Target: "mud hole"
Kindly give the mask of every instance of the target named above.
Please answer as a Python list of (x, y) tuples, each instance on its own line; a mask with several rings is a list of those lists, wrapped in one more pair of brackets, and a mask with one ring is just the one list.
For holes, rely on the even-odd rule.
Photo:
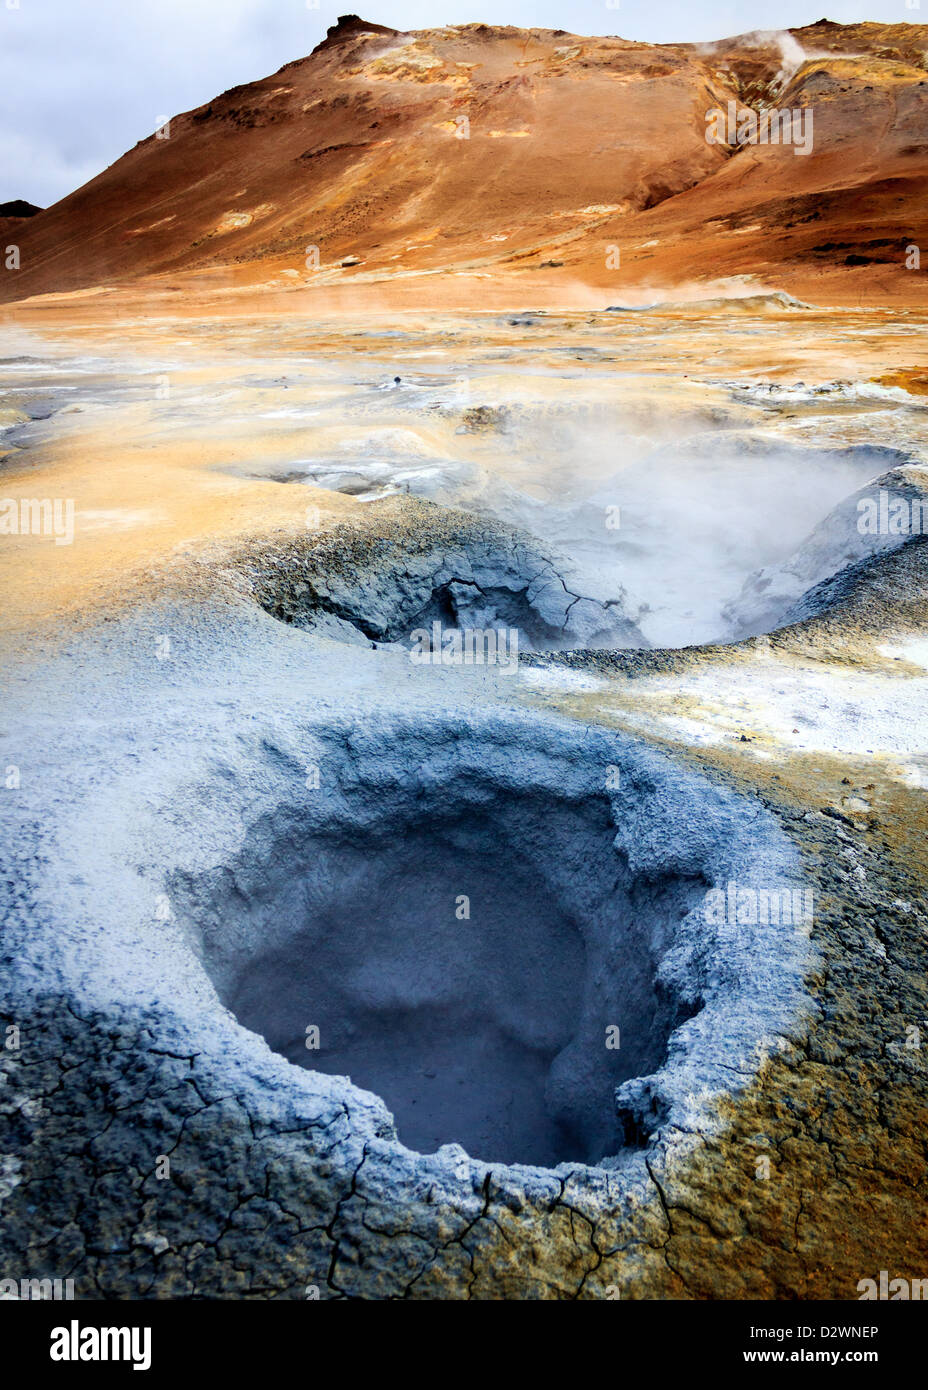
[[(323, 775), (273, 803), (248, 825), (242, 848), (210, 872), (175, 876), (173, 904), (222, 1002), (243, 1025), (297, 1065), (342, 1076), (382, 1097), (395, 1119), (399, 1141), (423, 1153), (455, 1142), (482, 1160), (552, 1166), (567, 1160), (595, 1164), (640, 1141), (659, 1116), (647, 1080), (665, 1064), (671, 1034), (686, 1051), (685, 1027), (717, 991), (718, 969), (710, 961), (718, 936), (701, 919), (708, 886), (720, 876), (722, 858), (753, 856), (771, 831), (698, 779), (620, 769), (608, 762), (608, 744), (540, 723), (515, 735), (510, 726), (479, 731), (413, 723), (392, 733), (328, 732)], [(759, 957), (766, 951), (763, 932), (740, 947), (752, 960), (728, 961), (722, 972), (735, 992), (733, 1011), (758, 1010), (754, 995)], [(671, 843), (677, 815), (702, 817), (702, 830)], [(709, 1020), (690, 1039), (701, 1050)]]

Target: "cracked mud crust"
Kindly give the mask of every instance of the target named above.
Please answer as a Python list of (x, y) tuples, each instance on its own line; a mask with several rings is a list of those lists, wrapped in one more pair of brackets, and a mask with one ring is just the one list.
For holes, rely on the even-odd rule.
[(528, 637), (549, 646), (604, 639), (616, 645), (645, 644), (640, 632), (615, 604), (605, 604), (573, 591), (558, 569), (558, 557), (528, 534), (503, 524), (406, 496), (376, 504), (364, 525), (344, 525), (298, 542), (291, 535), (274, 547), (253, 544), (237, 561), (251, 593), (264, 609), (280, 619), (308, 627), (324, 613), (351, 624), (369, 638), (391, 641), (437, 617), (449, 625), (483, 627), (499, 621), (512, 623)]
[[(450, 1204), (438, 1173), (394, 1189), (379, 1157), (390, 1145), (375, 1139), (359, 1147), (343, 1105), (307, 1115), (296, 1100), (274, 1124), (252, 1112), (247, 1097), (225, 1095), (212, 1070), (165, 1033), (163, 1017), (83, 1011), (65, 998), (36, 1000), (22, 1027), (21, 1051), (3, 1058), (2, 1110), (8, 1137), (1, 1212), (3, 1242), (34, 1274), (74, 1275), (80, 1297), (306, 1297), (306, 1285), (318, 1285), (322, 1297), (603, 1298), (611, 1285), (625, 1298), (854, 1298), (857, 1281), (877, 1269), (920, 1269), (927, 1239), (914, 1215), (923, 1205), (928, 1164), (928, 1085), (923, 1051), (907, 1047), (907, 1029), (928, 1017), (928, 988), (923, 967), (928, 910), (917, 878), (896, 862), (891, 839), (770, 800), (800, 845), (821, 897), (813, 937), (824, 963), (811, 988), (819, 1010), (806, 1043), (769, 1060), (757, 1080), (723, 1111), (720, 1133), (668, 1132), (647, 1153), (648, 1181), (623, 1192), (609, 1173), (586, 1169), (523, 1187), (508, 1169), (488, 1170), (465, 1205)], [(160, 1154), (171, 1158), (171, 1181), (154, 1177)], [(866, 875), (866, 892), (853, 874), (859, 867)], [(757, 1176), (766, 1157), (770, 1177)]]

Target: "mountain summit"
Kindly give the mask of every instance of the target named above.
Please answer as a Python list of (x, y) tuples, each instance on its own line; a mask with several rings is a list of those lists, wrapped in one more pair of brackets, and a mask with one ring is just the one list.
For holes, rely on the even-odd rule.
[(652, 45), (605, 37), (475, 24), (405, 33), (343, 15), (312, 54), (171, 120), (88, 184), (16, 230), (21, 269), (0, 277), (2, 299), (134, 282), (178, 286), (190, 275), (224, 288), (396, 287), (431, 304), (453, 292), (476, 305), (489, 284), (541, 303), (552, 290), (589, 285), (609, 304), (630, 288), (664, 288), (739, 275), (820, 303), (920, 301), (925, 296), (906, 247), (928, 245), (928, 25), (818, 23), (800, 30), (744, 35), (707, 44)]

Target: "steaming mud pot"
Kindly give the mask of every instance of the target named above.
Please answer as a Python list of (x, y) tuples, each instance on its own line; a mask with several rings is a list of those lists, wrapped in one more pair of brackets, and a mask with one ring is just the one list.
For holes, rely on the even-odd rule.
[[(658, 446), (630, 428), (623, 402), (584, 410), (550, 411), (532, 378), (514, 377), (503, 388), (525, 395), (518, 414), (510, 407), (480, 407), (485, 413), (444, 403), (438, 387), (428, 408), (471, 423), (483, 437), (461, 449), (459, 437), (437, 443), (434, 422), (425, 416), (431, 439), (422, 440), (422, 400), (408, 410), (412, 429), (371, 429), (340, 442), (345, 461), (295, 462), (286, 477), (373, 500), (400, 491), (499, 518), (544, 539), (564, 554), (569, 582), (602, 602), (619, 605), (639, 629), (639, 645), (685, 645), (733, 636), (726, 609), (755, 570), (786, 560), (807, 536), (813, 524), (885, 467), (885, 455), (868, 449), (814, 450), (711, 430), (707, 418), (681, 422), (681, 439)], [(436, 448), (463, 452), (463, 457), (436, 456)], [(501, 383), (492, 381), (485, 389), (498, 400)], [(319, 425), (312, 421), (304, 436), (311, 441)]]
[[(903, 346), (870, 315), (842, 319), (856, 391), (820, 365), (820, 332), (746, 314), (727, 330), (726, 363), (687, 373), (718, 329), (697, 320), (601, 315), (509, 321), (365, 322), (361, 346), (348, 325), (240, 323), (93, 328), (96, 360), (81, 379), (83, 327), (71, 325), (52, 348), (31, 329), (5, 376), (4, 495), (74, 498), (74, 543), (30, 533), (2, 538), (9, 586), (4, 818), (8, 825), (2, 1110), (9, 1125), (0, 1193), (1, 1238), (36, 1275), (75, 1273), (77, 1295), (367, 1298), (852, 1297), (867, 1270), (922, 1268), (927, 1084), (916, 1035), (928, 1007), (924, 967), (928, 543), (921, 532), (860, 527), (857, 519), (925, 498), (925, 412), (918, 394), (870, 379), (902, 363)], [(519, 667), (411, 660), (412, 632), (430, 627), (516, 632)], [(800, 360), (785, 407), (757, 363), (779, 337)], [(77, 388), (40, 419), (34, 399), (60, 378)]]

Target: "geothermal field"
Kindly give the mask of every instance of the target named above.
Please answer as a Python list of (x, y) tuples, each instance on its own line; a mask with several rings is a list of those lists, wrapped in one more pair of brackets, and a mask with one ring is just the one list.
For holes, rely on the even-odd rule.
[(0, 558), (3, 586), (3, 873), (0, 1224), (4, 1297), (94, 1300), (850, 1300), (928, 1296), (928, 258), (928, 24), (818, 24), (677, 46), (478, 23), (406, 32), (348, 16), (308, 56), (173, 118), (79, 190), (39, 211), (12, 189), (0, 213)]

